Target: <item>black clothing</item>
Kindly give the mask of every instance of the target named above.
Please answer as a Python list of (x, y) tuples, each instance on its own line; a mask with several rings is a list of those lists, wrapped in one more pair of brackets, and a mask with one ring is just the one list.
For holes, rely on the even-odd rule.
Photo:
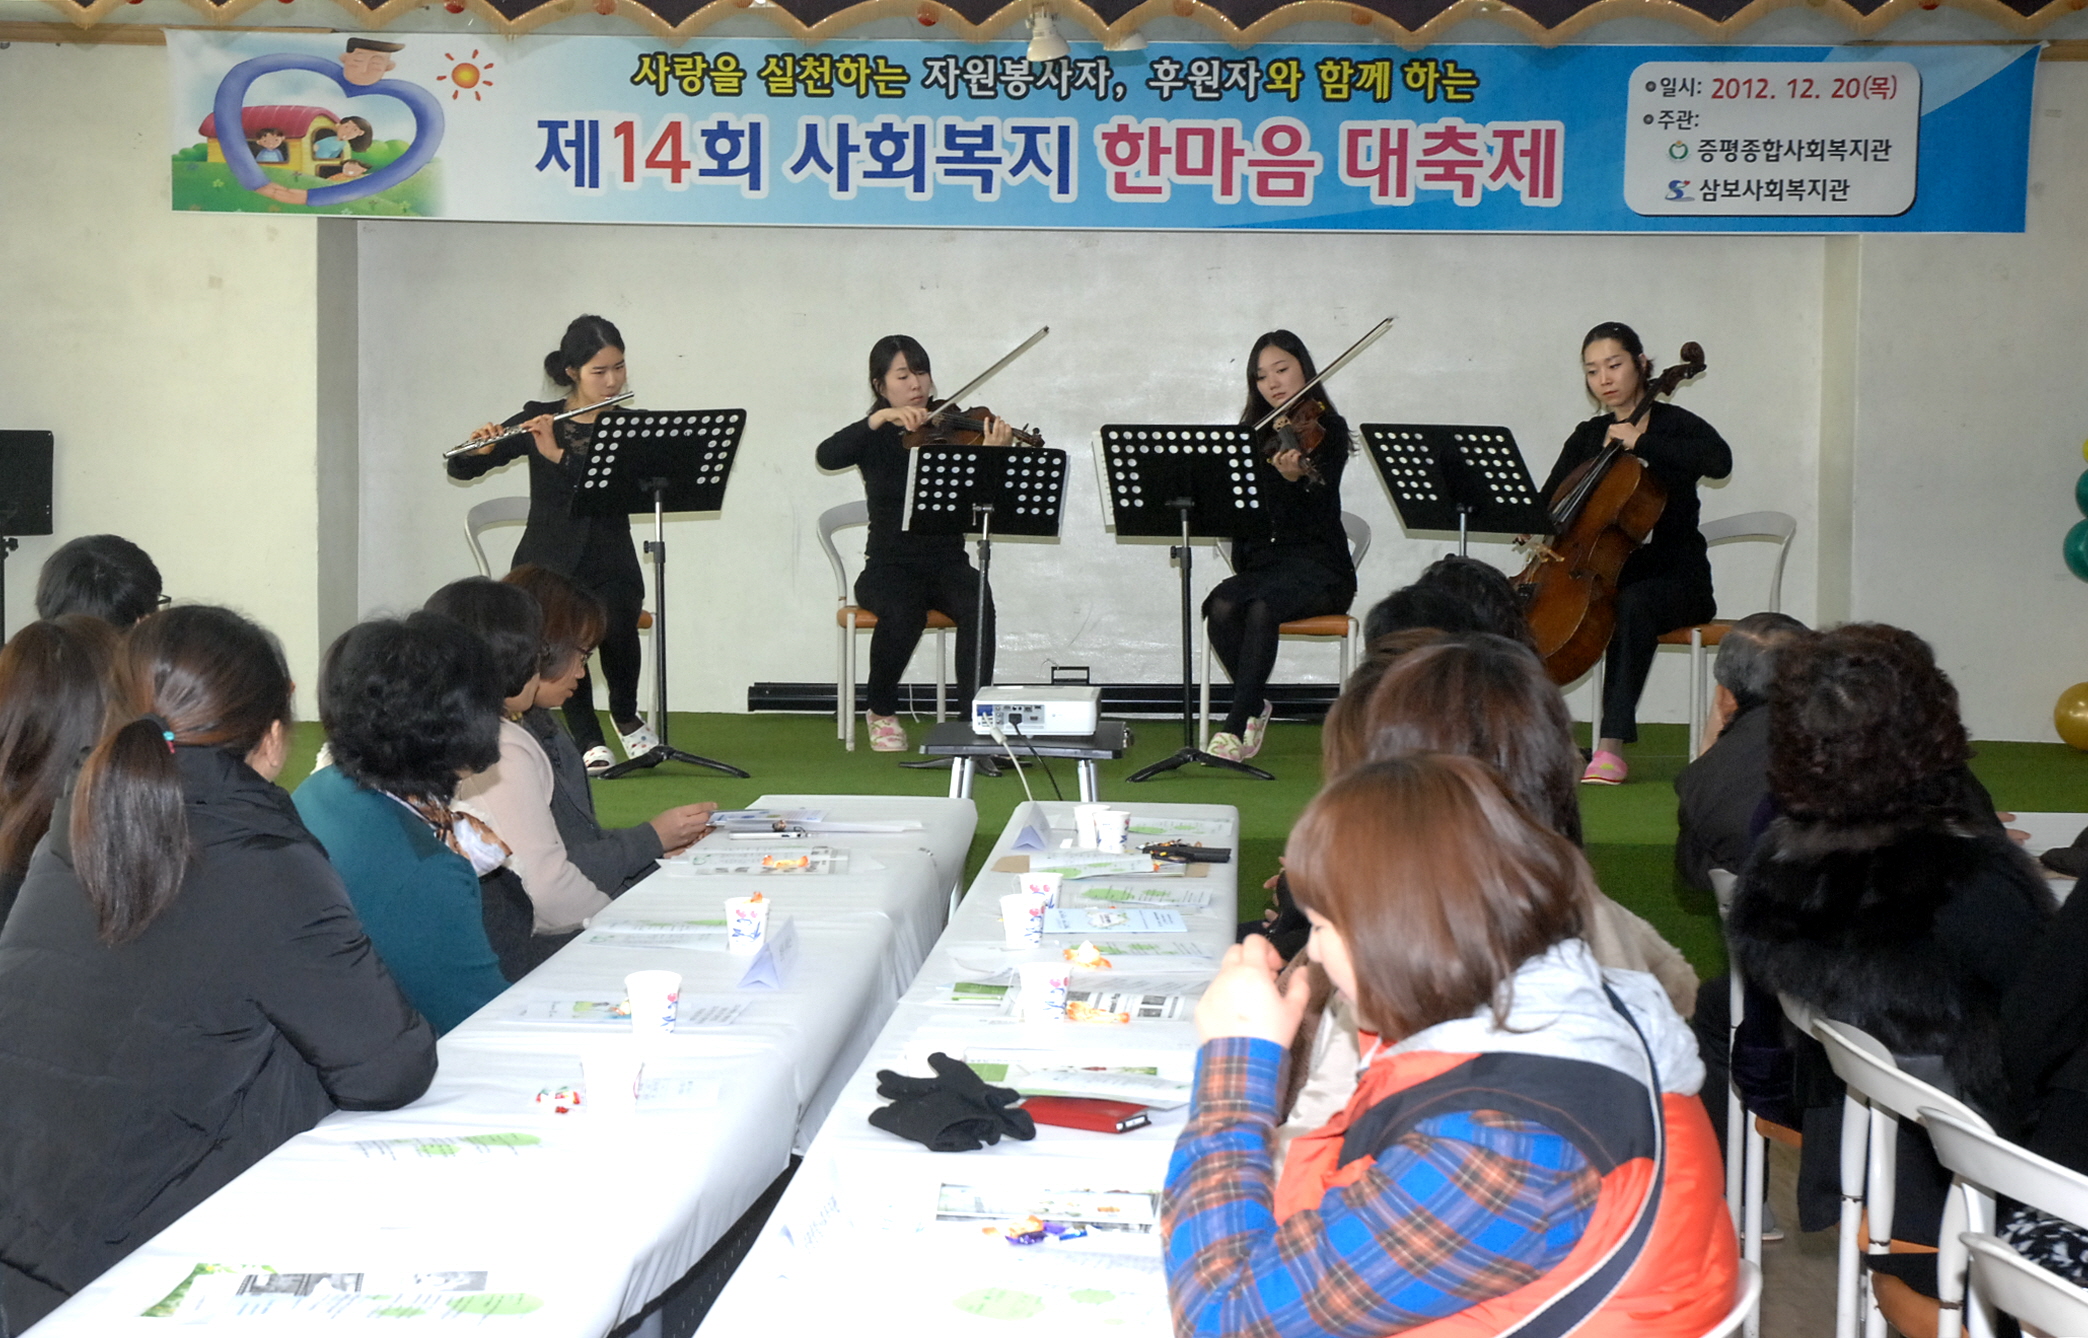
[[(1628, 558), (1618, 578), (1617, 623), (1606, 661), (1602, 715), (1597, 737), (1636, 741), (1636, 707), (1654, 657), (1658, 635), (1711, 619), (1716, 609), (1706, 543), (1699, 529), (1700, 504), (1696, 489), (1700, 477), (1724, 478), (1731, 472), (1731, 450), (1713, 427), (1689, 411), (1661, 400), (1651, 404), (1635, 452), (1666, 489), (1667, 501), (1646, 543)], [(1549, 502), (1569, 473), (1601, 452), (1614, 419), (1606, 411), (1578, 425), (1565, 444), (1540, 494)]]
[(0, 928), (4, 926), (23, 880), (26, 870), (0, 868)]
[(392, 1109), (420, 1097), (435, 1072), (434, 1033), (403, 996), (361, 927), (339, 877), (283, 792), (224, 750), (184, 746), (178, 755), (194, 857), (178, 895), (137, 939), (111, 948), (99, 941), (91, 908), (74, 872), (69, 839), (69, 800), (61, 803), (0, 939), (0, 1178), (0, 1260), (48, 1286), (72, 1294), (286, 1140), (339, 1109)]
[[(992, 682), (995, 641), (995, 615), (990, 589), (986, 593), (984, 626), (978, 625), (980, 575), (966, 556), (962, 535), (918, 535), (902, 529), (910, 452), (896, 423), (871, 430), (865, 418), (840, 429), (817, 447), (816, 458), (821, 469), (859, 468), (863, 481), (868, 511), (866, 562), (854, 585), (855, 603), (878, 617), (870, 646), (867, 704), (871, 713), (887, 717), (899, 711), (899, 683), (922, 635), (930, 610), (943, 613), (957, 624), (956, 651), (957, 707), (966, 714), (978, 679)], [(974, 662), (982, 637), (983, 673), (974, 675)]]
[(1261, 714), (1266, 686), (1277, 657), (1279, 624), (1306, 617), (1347, 612), (1356, 594), (1355, 570), (1341, 517), (1340, 484), (1351, 449), (1350, 431), (1341, 416), (1328, 412), (1319, 419), (1326, 433), (1319, 448), (1306, 457), (1320, 477), (1289, 481), (1265, 457), (1257, 462), (1255, 482), (1262, 509), (1233, 540), (1233, 575), (1213, 588), (1202, 606), (1211, 642), (1233, 683), (1234, 695), (1224, 731), (1239, 736), (1250, 717)]
[(625, 828), (604, 829), (597, 819), (589, 782), (576, 743), (558, 724), (547, 709), (534, 708), (524, 713), (520, 723), (540, 744), (551, 764), (554, 783), (551, 812), (569, 861), (608, 896), (616, 897), (653, 872), (664, 852), (657, 830), (648, 822)]
[(1767, 792), (1768, 710), (1765, 702), (1738, 707), (1717, 739), (1701, 755), (1682, 769), (1673, 782), (1678, 798), (1678, 836), (1674, 853), (1678, 872), (1691, 886), (1710, 891), (1709, 871), (1718, 867), (1737, 874), (1744, 866), (1753, 843), (1752, 818)]
[[(465, 454), (452, 457), (445, 464), (449, 477), (469, 481), (523, 456), (528, 460), (531, 506), (524, 532), (510, 566), (535, 564), (560, 573), (603, 599), (610, 615), (600, 648), (612, 719), (620, 722), (638, 718), (637, 689), (641, 656), (637, 623), (644, 587), (628, 517), (590, 518), (573, 511), (592, 445), (593, 426), (570, 419), (553, 424), (554, 436), (564, 454), (559, 464), (545, 458), (527, 433), (499, 442), (485, 455)], [(588, 678), (583, 678), (565, 708), (568, 723), (583, 749), (604, 744)], [(538, 416), (566, 411), (563, 401), (530, 402), (501, 425), (514, 426)]]
[[(1789, 994), (1878, 1038), (1909, 1068), (1976, 1106), (2006, 1135), (2018, 1126), (2020, 1108), (2004, 1067), (2003, 1004), (2047, 935), (2054, 913), (2052, 896), (2034, 865), (1989, 819), (1976, 820), (1969, 814), (1937, 815), (1916, 824), (1835, 825), (1778, 818), (1763, 835), (1743, 871), (1727, 921), (1729, 948), (1749, 981), (1767, 992)], [(1803, 1107), (1800, 1182), (1801, 1227), (1816, 1231), (1835, 1220), (1841, 1092), (1816, 1042), (1797, 1043), (1796, 1103)], [(1894, 1235), (1932, 1244), (1946, 1184), (1918, 1130), (1901, 1128), (1901, 1195)]]

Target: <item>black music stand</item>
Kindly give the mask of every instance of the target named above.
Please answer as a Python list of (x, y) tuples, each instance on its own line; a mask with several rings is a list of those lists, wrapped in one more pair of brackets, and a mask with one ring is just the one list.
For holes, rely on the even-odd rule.
[(667, 687), (664, 512), (720, 512), (727, 482), (747, 416), (743, 409), (678, 411), (604, 411), (596, 420), (594, 437), (575, 503), (576, 514), (601, 518), (624, 517), (650, 510), (655, 522), (654, 537), (643, 544), (653, 563), (654, 599), (655, 726), (660, 742), (654, 748), (606, 769), (603, 779), (614, 779), (670, 761), (711, 768), (744, 779), (750, 774), (731, 765), (670, 746)]
[(7, 556), (18, 548), (17, 536), (47, 536), (52, 534), (52, 510), (54, 435), (51, 431), (9, 430), (0, 432), (0, 642), (6, 639), (5, 602), (5, 569)]
[(1192, 539), (1237, 537), (1245, 518), (1260, 512), (1257, 481), (1258, 454), (1250, 427), (1195, 425), (1105, 425), (1100, 432), (1105, 468), (1105, 497), (1119, 535), (1180, 538), (1168, 551), (1179, 564), (1180, 586), (1184, 747), (1126, 778), (1133, 783), (1194, 763), (1225, 768), (1268, 781), (1276, 777), (1245, 762), (1222, 758), (1197, 747), (1193, 634)]
[(1557, 527), (1548, 509), (1539, 498), (1511, 432), (1503, 427), (1418, 424), (1363, 424), (1359, 430), (1406, 530), (1456, 530), (1459, 556), (1466, 556), (1469, 532), (1515, 535), (1553, 534)]

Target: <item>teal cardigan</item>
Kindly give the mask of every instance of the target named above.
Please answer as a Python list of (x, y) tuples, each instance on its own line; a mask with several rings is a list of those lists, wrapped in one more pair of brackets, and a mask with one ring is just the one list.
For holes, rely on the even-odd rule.
[(441, 843), (427, 823), (392, 797), (360, 786), (331, 765), (315, 772), (294, 791), (294, 802), (306, 827), (321, 842), (373, 944), (408, 999), (425, 1015), (438, 1034), (446, 1033), (508, 987), (484, 931), (479, 881), (470, 863)]

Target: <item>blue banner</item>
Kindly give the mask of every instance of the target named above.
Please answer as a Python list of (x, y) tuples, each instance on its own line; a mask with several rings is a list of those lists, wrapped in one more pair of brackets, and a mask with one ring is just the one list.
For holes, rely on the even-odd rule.
[(1156, 45), (1140, 53), (1093, 52), (1035, 64), (1017, 43), (699, 41), (673, 50), (641, 37), (521, 37), (487, 47), (440, 34), (369, 37), (170, 31), (173, 208), (524, 221), (855, 226), (1561, 232), (2002, 232), (2023, 230), (2035, 47), (1801, 48), (1443, 46), (1406, 54), (1381, 47)]

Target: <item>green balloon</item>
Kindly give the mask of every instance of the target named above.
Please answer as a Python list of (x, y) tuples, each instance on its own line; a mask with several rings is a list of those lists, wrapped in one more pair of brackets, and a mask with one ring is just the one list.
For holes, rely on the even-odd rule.
[(2088, 516), (2088, 471), (2084, 472), (2077, 480), (2075, 492), (2077, 505), (2084, 516)]
[(2065, 562), (2073, 574), (2084, 581), (2088, 581), (2088, 519), (2078, 522), (2068, 531), (2064, 543)]

